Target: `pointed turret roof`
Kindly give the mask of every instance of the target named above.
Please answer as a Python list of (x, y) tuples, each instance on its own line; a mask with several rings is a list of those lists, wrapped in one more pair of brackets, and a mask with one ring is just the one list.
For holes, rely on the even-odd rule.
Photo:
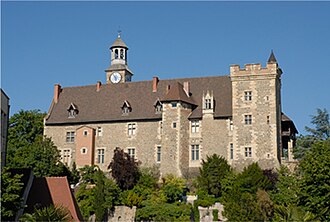
[(177, 82), (172, 85), (171, 85), (169, 90), (162, 100), (161, 100), (162, 102), (169, 101), (181, 101), (194, 105), (196, 105), (196, 103), (192, 98), (187, 95), (183, 88), (182, 84), (181, 84), (178, 82)]
[(273, 52), (273, 51), (272, 49), (270, 56), (268, 60), (268, 63), (277, 63), (277, 61)]
[(128, 47), (121, 38), (120, 34), (119, 33), (117, 38), (110, 48), (111, 49), (115, 47), (120, 47), (128, 49)]

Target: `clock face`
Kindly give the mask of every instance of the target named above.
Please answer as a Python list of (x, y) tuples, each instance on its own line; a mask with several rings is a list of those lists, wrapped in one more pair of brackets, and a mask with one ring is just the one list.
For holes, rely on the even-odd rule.
[(121, 75), (117, 72), (116, 72), (112, 74), (110, 78), (111, 82), (114, 83), (119, 83), (121, 79)]

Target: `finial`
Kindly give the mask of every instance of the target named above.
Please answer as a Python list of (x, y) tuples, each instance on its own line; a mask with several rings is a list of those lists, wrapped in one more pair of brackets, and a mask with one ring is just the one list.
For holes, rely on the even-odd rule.
[(121, 30), (119, 25), (118, 34), (118, 38), (121, 38)]

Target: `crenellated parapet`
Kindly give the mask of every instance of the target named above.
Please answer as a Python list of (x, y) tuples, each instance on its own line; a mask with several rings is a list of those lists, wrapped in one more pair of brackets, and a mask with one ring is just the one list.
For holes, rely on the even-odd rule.
[(279, 77), (282, 73), (282, 72), (277, 63), (267, 63), (266, 67), (262, 67), (260, 63), (250, 64), (245, 64), (243, 68), (236, 64), (230, 65), (230, 75), (232, 78), (239, 77), (237, 78), (249, 76), (262, 77), (278, 75)]

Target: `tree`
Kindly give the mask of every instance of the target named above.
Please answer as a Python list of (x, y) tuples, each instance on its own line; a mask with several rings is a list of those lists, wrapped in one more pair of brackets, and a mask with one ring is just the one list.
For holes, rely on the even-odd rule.
[(105, 179), (102, 171), (100, 170), (99, 169), (96, 173), (96, 179), (95, 194), (94, 192), (95, 197), (94, 201), (95, 211), (96, 221), (103, 221), (106, 211), (105, 202), (104, 191)]
[(320, 141), (320, 142), (313, 144), (309, 152), (305, 156), (302, 160), (299, 165), (299, 169), (302, 177), (301, 182), (300, 205), (305, 207), (306, 209), (314, 214), (323, 221), (329, 221), (330, 219), (330, 164), (330, 141)]
[(306, 152), (310, 150), (312, 144), (313, 144), (319, 141), (330, 140), (330, 130), (329, 115), (327, 110), (325, 109), (322, 110), (318, 108), (317, 111), (317, 115), (313, 116), (312, 117), (311, 123), (313, 124), (315, 128), (305, 127), (305, 130), (310, 134), (304, 135), (306, 136), (300, 135), (297, 139), (297, 144), (295, 148), (293, 150), (294, 158), (298, 159), (302, 159), (306, 153)]
[(207, 160), (206, 161), (202, 160), (202, 166), (200, 169), (200, 174), (197, 179), (198, 183), (198, 187), (199, 189), (207, 191), (209, 195), (215, 195), (215, 197), (217, 197), (221, 196), (222, 190), (222, 183), (223, 179), (227, 177), (231, 172), (232, 171), (230, 166), (227, 162), (226, 159), (215, 154), (211, 155), (213, 156), (207, 156)]
[(165, 197), (165, 201), (168, 203), (173, 203), (180, 200), (183, 194), (184, 188), (186, 187), (185, 185), (185, 181), (183, 178), (179, 178), (172, 175), (168, 175), (163, 179), (164, 181), (164, 183), (160, 191), (161, 194)]
[(119, 148), (114, 149), (114, 154), (113, 159), (110, 164), (108, 168), (109, 169), (111, 169), (111, 174), (112, 176), (116, 181), (118, 185), (121, 189), (126, 190), (133, 188), (134, 186), (137, 182), (139, 178), (139, 174), (138, 163), (129, 155)]
[(47, 221), (57, 221), (68, 222), (73, 220), (73, 218), (70, 212), (66, 207), (50, 205), (50, 206), (39, 209), (35, 209), (34, 213), (32, 215), (30, 214), (24, 214), (20, 219), (20, 221), (28, 222)]
[(23, 175), (17, 175), (19, 174), (13, 175), (9, 172), (7, 168), (4, 168), (1, 173), (1, 221), (14, 221), (16, 212), (21, 208), (21, 203), (22, 199), (21, 196), (21, 192), (23, 185), (23, 184), (20, 180), (21, 176)]

